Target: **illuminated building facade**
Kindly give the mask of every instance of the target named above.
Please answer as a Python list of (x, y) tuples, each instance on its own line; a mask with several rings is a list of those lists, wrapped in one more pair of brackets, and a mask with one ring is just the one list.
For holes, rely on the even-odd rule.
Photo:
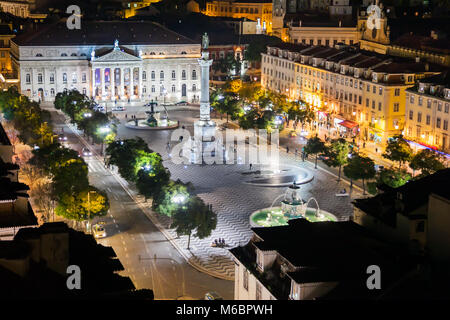
[(318, 113), (319, 121), (326, 121), (330, 128), (348, 137), (356, 136), (366, 140), (384, 144), (388, 138), (396, 134), (400, 134), (404, 128), (405, 118), (406, 89), (414, 85), (416, 79), (438, 73), (432, 71), (427, 64), (418, 62), (395, 62), (388, 57), (381, 59), (372, 53), (344, 46), (329, 47), (285, 44), (267, 48), (267, 53), (262, 54), (262, 70), (261, 83), (264, 88), (285, 94), (291, 99), (306, 101), (312, 105)]
[(405, 134), (406, 138), (428, 147), (436, 148), (450, 154), (450, 142), (449, 140), (450, 132), (449, 128), (450, 116), (449, 110), (450, 106), (450, 78), (448, 75), (444, 76), (439, 75), (434, 77), (419, 80), (418, 85), (407, 90), (406, 95), (406, 117)]
[(152, 100), (183, 101), (193, 102), (198, 101), (200, 93), (200, 69), (197, 61), (200, 56), (200, 44), (153, 22), (84, 22), (81, 30), (73, 33), (71, 37), (67, 38), (67, 29), (65, 23), (41, 29), (34, 33), (18, 36), (11, 41), (11, 51), (13, 67), (20, 80), (20, 91), (34, 101), (53, 101), (57, 93), (74, 89), (99, 101), (148, 101)]
[(262, 33), (272, 33), (272, 0), (259, 0), (225, 1), (216, 1), (218, 0), (206, 3), (206, 10), (201, 13), (210, 16), (214, 16), (238, 18), (247, 18), (247, 19), (259, 22)]

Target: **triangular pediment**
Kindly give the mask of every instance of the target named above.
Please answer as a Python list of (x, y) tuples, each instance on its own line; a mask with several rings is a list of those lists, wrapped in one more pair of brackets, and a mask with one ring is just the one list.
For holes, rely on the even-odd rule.
[(141, 58), (125, 52), (121, 50), (120, 50), (115, 49), (110, 52), (103, 55), (95, 59), (96, 62), (106, 62), (125, 61), (142, 61), (142, 59)]

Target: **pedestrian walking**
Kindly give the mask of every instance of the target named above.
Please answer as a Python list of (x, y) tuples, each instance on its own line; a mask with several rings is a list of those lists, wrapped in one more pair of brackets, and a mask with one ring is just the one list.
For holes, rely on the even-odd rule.
[(286, 152), (289, 153), (289, 147), (287, 145), (286, 150)]
[(252, 163), (249, 164), (250, 170), (251, 172), (252, 169)]
[(298, 153), (298, 149), (296, 147), (295, 149), (295, 158), (296, 158)]
[(367, 143), (363, 142), (363, 148), (366, 148), (366, 144)]
[(127, 114), (125, 114), (125, 118), (127, 119)]

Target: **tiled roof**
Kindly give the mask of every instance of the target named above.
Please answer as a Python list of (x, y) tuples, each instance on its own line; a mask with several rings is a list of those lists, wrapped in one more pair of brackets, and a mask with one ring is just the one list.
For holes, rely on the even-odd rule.
[(91, 22), (87, 21), (81, 24), (81, 30), (68, 30), (65, 23), (58, 23), (54, 25), (46, 26), (39, 26), (38, 31), (23, 34), (12, 40), (20, 46), (45, 46), (84, 45), (112, 45), (116, 39), (120, 41), (120, 45), (141, 45), (182, 44), (196, 44), (193, 40), (174, 32), (154, 22), (120, 21), (107, 21)]

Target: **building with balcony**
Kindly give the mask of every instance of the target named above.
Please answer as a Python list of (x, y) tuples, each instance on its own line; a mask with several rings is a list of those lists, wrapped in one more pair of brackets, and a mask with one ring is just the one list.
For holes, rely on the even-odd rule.
[[(235, 300), (289, 300), (338, 299), (361, 299), (382, 298), (387, 294), (400, 294), (390, 287), (395, 283), (400, 289), (402, 276), (415, 269), (400, 248), (384, 242), (374, 237), (365, 229), (350, 221), (340, 222), (310, 222), (305, 219), (291, 219), (287, 226), (260, 228), (252, 228), (253, 236), (247, 245), (230, 249), (235, 261)], [(378, 265), (382, 271), (382, 285), (380, 290), (369, 290), (366, 283), (368, 277), (367, 268), (372, 265)]]
[(407, 139), (417, 143), (412, 143), (414, 149), (425, 147), (429, 147), (440, 150), (446, 153), (450, 153), (450, 128), (449, 130), (450, 115), (449, 111), (450, 107), (450, 72), (448, 71), (442, 74), (432, 77), (419, 80), (416, 86), (407, 89), (406, 94), (406, 121), (404, 134)]
[(406, 60), (362, 50), (352, 46), (338, 45), (333, 48), (322, 46), (315, 46), (300, 44), (282, 44), (267, 48), (267, 53), (262, 54), (262, 70), (261, 83), (263, 88), (285, 94), (292, 100), (303, 100), (311, 104), (318, 113), (318, 120), (326, 122), (332, 131), (336, 129), (336, 135), (341, 134), (348, 137), (358, 137), (365, 140), (383, 143), (390, 137), (403, 131), (405, 123), (406, 88), (414, 86), (416, 80), (428, 76), (438, 74), (440, 69), (427, 63)]

